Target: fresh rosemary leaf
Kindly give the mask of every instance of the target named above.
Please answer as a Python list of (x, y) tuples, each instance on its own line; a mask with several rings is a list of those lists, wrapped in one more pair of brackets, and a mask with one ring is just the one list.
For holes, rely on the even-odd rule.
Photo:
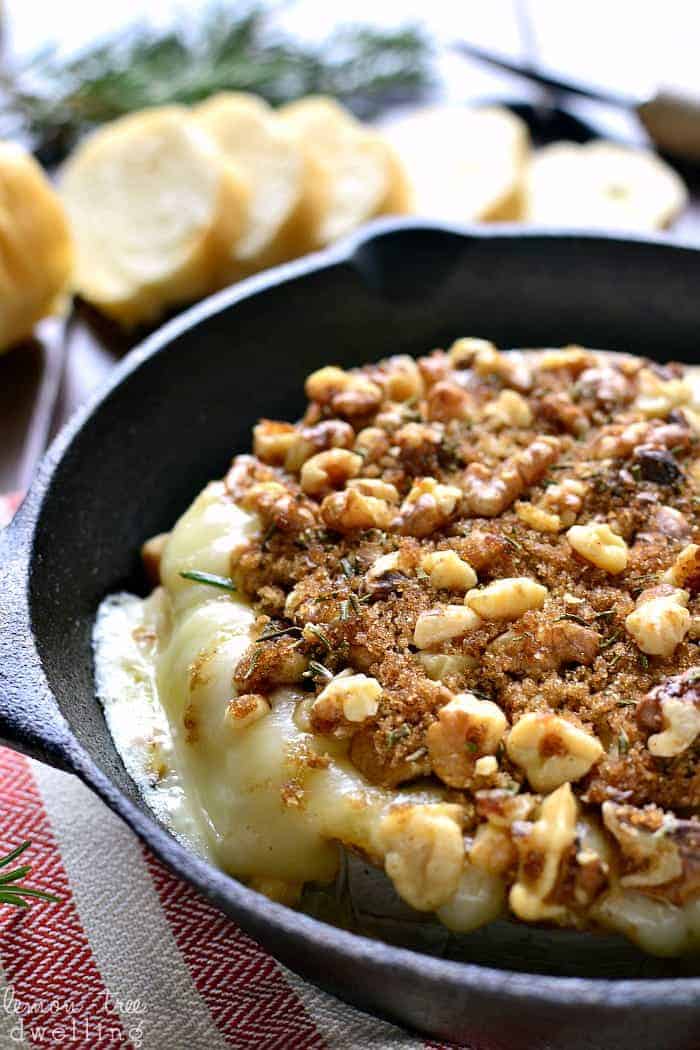
[(308, 623), (306, 626), (308, 630), (312, 632), (325, 647), (329, 652), (332, 647), (328, 638), (318, 626), (314, 624)]
[(333, 678), (332, 672), (321, 663), (314, 660), (309, 660), (309, 668), (305, 675), (312, 677), (320, 677), (329, 680)]
[(331, 94), (349, 106), (361, 117), (373, 116), (387, 103), (418, 97), (431, 83), (431, 47), (422, 31), (409, 26), (391, 32), (357, 25), (338, 28), (329, 39), (313, 45), (291, 40), (268, 23), (274, 7), (259, 0), (232, 5), (212, 4), (199, 13), (179, 18), (172, 28), (153, 28), (141, 24), (89, 47), (75, 57), (65, 59), (56, 48), (45, 50), (1, 78), (0, 137), (27, 135), (46, 163), (59, 161), (84, 133), (105, 122), (151, 105), (193, 104), (223, 90), (253, 91), (275, 106), (311, 94)]
[(236, 586), (230, 578), (195, 570), (189, 570), (180, 572), (181, 577), (190, 581), (212, 586), (231, 592), (236, 591)]
[(613, 645), (620, 637), (622, 632), (618, 630), (612, 634), (609, 638), (604, 641), (600, 643), (600, 650), (606, 649)]
[(263, 632), (256, 640), (256, 644), (290, 634), (297, 633), (301, 635), (301, 628), (295, 625), (291, 625), (287, 627)]
[(585, 627), (591, 627), (588, 621), (574, 613), (566, 613), (561, 616), (557, 618), (555, 622), (559, 622), (567, 620), (572, 621), (576, 623)]
[(348, 558), (344, 557), (340, 559), (340, 565), (344, 575), (349, 579), (355, 575), (355, 570)]
[(340, 608), (339, 621), (345, 621), (349, 620), (351, 615), (350, 610), (350, 603), (349, 599), (343, 599), (340, 604)]
[[(24, 864), (19, 867), (0, 876), (0, 904), (7, 904), (22, 908), (29, 908), (31, 898), (59, 904), (61, 899), (52, 894), (22, 885), (19, 881), (31, 874), (31, 868), (29, 864)], [(0, 869), (7, 867), (27, 850), (32, 843), (26, 840), (0, 859)]]

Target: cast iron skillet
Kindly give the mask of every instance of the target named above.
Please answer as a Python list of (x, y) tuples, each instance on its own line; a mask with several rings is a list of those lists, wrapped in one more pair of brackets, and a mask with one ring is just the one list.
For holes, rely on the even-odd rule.
[[(467, 939), (461, 961), (429, 956), (348, 933), (267, 901), (188, 852), (145, 810), (115, 751), (94, 697), (90, 642), (91, 625), (98, 603), (109, 591), (140, 586), (137, 552), (143, 538), (169, 527), (207, 480), (223, 473), (233, 453), (249, 448), (251, 426), (259, 417), (294, 418), (302, 409), (303, 376), (324, 363), (354, 364), (398, 352), (419, 353), (463, 334), (486, 336), (503, 346), (552, 346), (572, 341), (667, 359), (695, 360), (700, 329), (700, 251), (657, 241), (500, 229), (463, 230), (411, 221), (383, 221), (326, 253), (286, 266), (223, 292), (168, 323), (128, 356), (98, 399), (74, 418), (53, 445), (17, 518), (0, 538), (0, 736), (10, 745), (77, 774), (164, 860), (291, 968), (351, 1002), (431, 1033), (487, 1050), (622, 1050), (687, 1050), (700, 1044), (700, 972), (697, 963), (641, 962), (637, 952), (595, 939), (540, 933), (485, 932), (478, 943), (490, 945), (491, 966), (474, 964), (485, 955)], [(500, 968), (499, 937), (509, 969)]]

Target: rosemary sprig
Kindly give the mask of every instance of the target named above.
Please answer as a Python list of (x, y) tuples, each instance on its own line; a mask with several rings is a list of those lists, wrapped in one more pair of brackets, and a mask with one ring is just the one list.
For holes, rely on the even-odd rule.
[(237, 591), (236, 585), (230, 578), (196, 570), (188, 570), (180, 572), (180, 576), (184, 579), (211, 586), (231, 592)]
[(336, 96), (364, 118), (377, 113), (385, 103), (418, 96), (431, 84), (431, 49), (422, 31), (411, 26), (388, 32), (358, 25), (338, 28), (330, 38), (315, 46), (288, 39), (269, 23), (275, 8), (262, 0), (234, 4), (233, 9), (218, 3), (163, 30), (140, 24), (98, 43), (67, 60), (54, 48), (45, 50), (11, 73), (0, 77), (4, 98), (0, 115), (1, 137), (29, 136), (33, 147), (47, 163), (63, 158), (81, 135), (102, 123), (147, 106), (195, 103), (223, 89), (256, 92), (275, 106), (308, 94), (323, 93)]
[(331, 680), (333, 677), (333, 673), (321, 663), (314, 660), (309, 660), (309, 669), (304, 674), (304, 676), (312, 678), (319, 677), (325, 680)]
[[(53, 903), (61, 903), (60, 899), (54, 895), (22, 885), (19, 881), (31, 874), (31, 865), (24, 864), (17, 868), (6, 873), (0, 873), (0, 904), (8, 904), (18, 907), (25, 908), (30, 907), (30, 899), (38, 899)], [(31, 841), (25, 841), (0, 860), (0, 868), (8, 867), (30, 847)]]
[(311, 623), (307, 623), (306, 628), (309, 631), (318, 638), (319, 642), (329, 651), (333, 648), (328, 638), (322, 630), (322, 629), (315, 624)]

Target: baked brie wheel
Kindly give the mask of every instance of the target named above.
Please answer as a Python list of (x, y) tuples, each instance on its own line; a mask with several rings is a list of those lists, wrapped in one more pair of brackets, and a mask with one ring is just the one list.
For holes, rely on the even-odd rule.
[(173, 830), (223, 869), (277, 900), (295, 904), (307, 884), (333, 881), (342, 846), (384, 870), (402, 901), (462, 933), (505, 915), (526, 923), (619, 931), (650, 953), (676, 956), (700, 945), (700, 660), (700, 415), (681, 367), (577, 347), (505, 353), (483, 339), (463, 338), (418, 360), (401, 355), (350, 372), (329, 365), (307, 377), (307, 413), (295, 424), (263, 418), (253, 430), (253, 454), (236, 456), (227, 477), (208, 485), (167, 536), (156, 537), (144, 546), (144, 562), (156, 588), (149, 597), (111, 596), (100, 609), (95, 634), (98, 688), (117, 747), (151, 803)]

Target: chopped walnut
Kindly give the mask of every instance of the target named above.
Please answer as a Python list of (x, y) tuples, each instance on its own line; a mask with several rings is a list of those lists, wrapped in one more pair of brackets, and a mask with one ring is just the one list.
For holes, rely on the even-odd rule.
[(564, 920), (568, 912), (564, 905), (552, 902), (550, 898), (557, 884), (561, 867), (575, 842), (579, 807), (568, 783), (563, 783), (557, 790), (547, 796), (542, 803), (538, 818), (524, 833), (515, 838), (520, 860), (517, 880), (511, 888), (509, 899), (511, 910), (521, 919), (531, 922)]
[(350, 668), (333, 677), (319, 694), (311, 707), (310, 716), (311, 724), (315, 732), (340, 736), (347, 736), (352, 734), (362, 723), (375, 716), (379, 708), (379, 700), (382, 694), (382, 687), (376, 679), (362, 674), (354, 674)]
[(456, 419), (463, 419), (467, 415), (468, 401), (467, 393), (458, 384), (442, 380), (433, 385), (427, 393), (427, 415), (430, 420), (445, 421)]
[(560, 447), (556, 438), (544, 436), (536, 438), (527, 448), (515, 454), (501, 465), (494, 474), (479, 463), (472, 463), (465, 473), (465, 501), (470, 512), (475, 515), (486, 517), (495, 517), (501, 514), (521, 496), (527, 488), (542, 478), (551, 464), (557, 459)]
[(266, 419), (262, 419), (253, 429), (253, 447), (255, 455), (264, 462), (273, 465), (283, 465), (290, 446), (297, 440), (297, 431), (293, 424)]
[(339, 533), (348, 533), (376, 528), (385, 529), (390, 526), (392, 519), (392, 511), (389, 505), (383, 500), (364, 495), (355, 489), (346, 489), (326, 496), (321, 505), (321, 515), (327, 527)]
[(518, 392), (510, 390), (503, 390), (495, 400), (486, 404), (483, 411), (484, 417), (492, 423), (500, 427), (510, 427), (525, 428), (531, 426), (533, 418), (532, 412), (528, 403)]
[(421, 561), (421, 568), (429, 575), (432, 586), (438, 589), (444, 589), (464, 592), (477, 583), (477, 576), (470, 564), (461, 558), (452, 550), (439, 550), (425, 555)]
[(590, 523), (583, 525), (576, 525), (569, 528), (566, 535), (570, 545), (579, 555), (597, 567), (611, 574), (619, 574), (625, 570), (628, 560), (628, 548), (624, 539), (612, 531), (609, 525), (605, 523)]
[(425, 649), (450, 639), (459, 637), (473, 630), (480, 625), (481, 619), (474, 611), (463, 605), (448, 605), (431, 609), (420, 614), (417, 619), (414, 632), (414, 644), (420, 649)]
[(354, 489), (363, 495), (381, 499), (391, 504), (396, 504), (399, 500), (399, 493), (394, 485), (380, 480), (371, 478), (358, 477), (350, 479), (347, 483), (347, 488)]
[(324, 495), (334, 489), (342, 488), (349, 479), (353, 478), (360, 472), (363, 462), (362, 457), (345, 449), (333, 449), (318, 453), (306, 461), (302, 467), (300, 480), (302, 489), (306, 494), (317, 496)]
[(450, 787), (466, 788), (472, 785), (477, 759), (495, 754), (507, 726), (505, 715), (496, 704), (488, 700), (481, 700), (468, 693), (455, 695), (438, 713), (438, 719), (429, 727), (426, 739), (433, 772)]
[(465, 597), (465, 604), (484, 619), (517, 619), (530, 609), (541, 609), (547, 595), (547, 588), (528, 577), (498, 579), (482, 588), (469, 591)]
[(524, 715), (511, 729), (506, 742), (506, 748), (509, 756), (514, 763), (524, 769), (528, 780), (535, 790), (546, 792), (551, 791), (567, 781), (576, 781), (586, 775), (603, 754), (602, 746), (597, 738), (557, 715), (547, 713), (541, 714), (532, 712)]
[(690, 625), (690, 615), (686, 607), (689, 599), (688, 592), (681, 589), (675, 589), (669, 594), (653, 597), (646, 597), (642, 594), (636, 609), (628, 615), (625, 621), (626, 629), (643, 653), (651, 655), (668, 657), (672, 654), (688, 632)]
[(378, 845), (385, 858), (385, 869), (400, 896), (419, 911), (433, 911), (448, 900), (456, 892), (464, 861), (464, 848), (461, 825), (462, 812), (459, 806), (444, 803), (394, 805), (381, 820), (378, 835)]
[(657, 757), (669, 758), (681, 754), (694, 743), (700, 733), (700, 670), (695, 667), (679, 675), (668, 678), (650, 691), (637, 707), (636, 716), (640, 729), (652, 732), (647, 745), (650, 752)]
[(336, 448), (341, 449), (352, 448), (355, 438), (354, 430), (348, 423), (338, 420), (323, 420), (311, 426), (302, 426), (296, 429), (295, 440), (289, 445), (284, 462), (285, 469), (293, 474), (299, 472), (306, 461), (317, 453)]
[(438, 483), (432, 478), (422, 478), (415, 481), (410, 491), (400, 507), (399, 513), (393, 524), (402, 534), (418, 537), (424, 537), (445, 526), (457, 509), (462, 495), (461, 490), (455, 486)]
[(689, 382), (674, 378), (663, 380), (652, 369), (642, 368), (638, 376), (638, 393), (634, 407), (648, 418), (664, 418), (675, 408), (687, 404), (692, 398), (692, 388)]
[(688, 544), (679, 554), (671, 567), (664, 575), (664, 581), (669, 583), (676, 587), (685, 589), (694, 594), (700, 592), (700, 544)]

